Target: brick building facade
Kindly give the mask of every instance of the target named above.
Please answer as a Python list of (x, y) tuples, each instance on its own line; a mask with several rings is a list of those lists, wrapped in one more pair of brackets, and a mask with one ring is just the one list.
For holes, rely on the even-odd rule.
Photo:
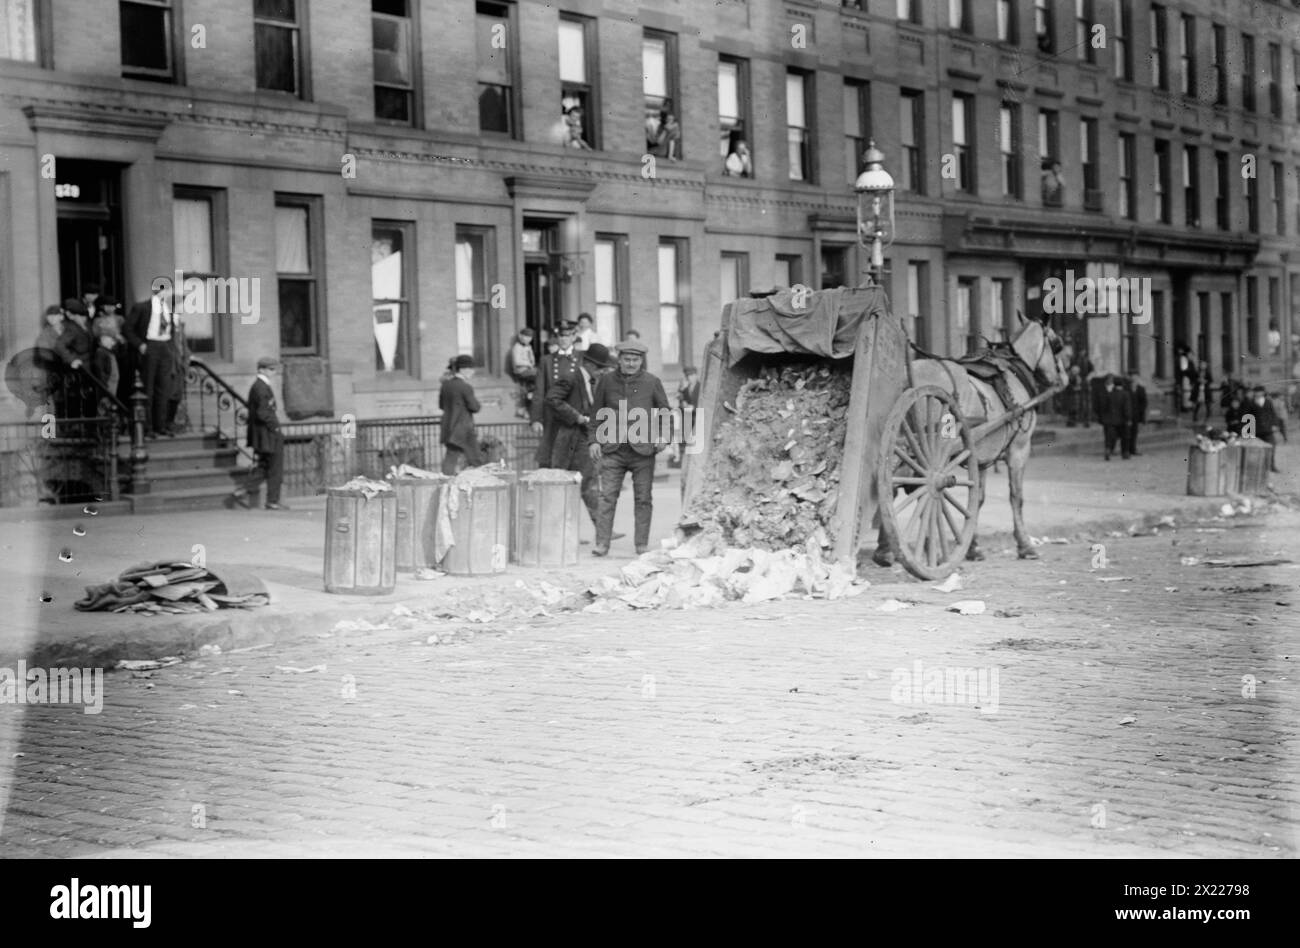
[(656, 0), (372, 0), (0, 0), (0, 343), (4, 357), (32, 343), (42, 307), (96, 282), (126, 301), (143, 298), (158, 275), (258, 281), (258, 317), (194, 313), (186, 318), (193, 349), (239, 388), (267, 352), (324, 366), (328, 382), (307, 409), (366, 417), (435, 412), (441, 370), (458, 351), (480, 358), (487, 421), (512, 413), (503, 360), (515, 330), (590, 311), (604, 342), (636, 327), (651, 348), (651, 366), (671, 381), (701, 354), (729, 297), (782, 284), (837, 285), (862, 279), (851, 186), (866, 140), (875, 138), (897, 183), (897, 236), (887, 252), (886, 286), (917, 340), (948, 353), (1042, 305), (1041, 285), (1055, 275), (1149, 277), (1157, 311), (1149, 324), (1058, 316), (1060, 327), (1106, 371), (1131, 366), (1168, 381), (1175, 345), (1188, 344), (1223, 372), (1281, 379), (1291, 373), (1291, 332), (1300, 328), (1300, 9), (1289, 3), (923, 0)]

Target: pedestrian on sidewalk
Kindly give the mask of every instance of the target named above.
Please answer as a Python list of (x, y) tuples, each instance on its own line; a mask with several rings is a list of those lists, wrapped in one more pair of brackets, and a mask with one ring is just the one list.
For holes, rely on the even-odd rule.
[(582, 360), (576, 375), (558, 380), (548, 391), (547, 398), (556, 418), (557, 430), (547, 467), (579, 472), (582, 477), (580, 488), (582, 498), (594, 525), (598, 527), (599, 493), (595, 462), (588, 449), (589, 429), (594, 417), (593, 404), (594, 389), (599, 379), (618, 364), (605, 345), (594, 343), (582, 353)]
[(564, 378), (571, 379), (578, 370), (580, 355), (575, 349), (577, 326), (574, 321), (564, 320), (556, 327), (555, 334), (558, 347), (555, 352), (543, 355), (536, 379), (536, 385), (530, 410), (533, 432), (541, 436), (536, 453), (537, 467), (546, 467), (550, 458), (557, 428), (554, 411), (547, 398), (548, 389)]
[(244, 486), (237, 488), (229, 497), (226, 506), (231, 508), (236, 504), (248, 509), (248, 496), (258, 490), (264, 481), (267, 486), (265, 509), (279, 511), (290, 509), (280, 502), (283, 472), (283, 442), (275, 395), (270, 381), (279, 369), (279, 361), (273, 357), (263, 356), (257, 362), (257, 376), (250, 389), (248, 400), (248, 421), (247, 444), (255, 452), (256, 462)]
[(1197, 423), (1200, 411), (1204, 409), (1206, 423), (1210, 420), (1213, 402), (1213, 379), (1207, 361), (1200, 361), (1194, 381), (1192, 416), (1193, 425)]
[(1252, 391), (1252, 403), (1246, 410), (1255, 417), (1255, 437), (1271, 444), (1274, 449), (1271, 470), (1275, 473), (1281, 473), (1277, 463), (1277, 454), (1278, 448), (1285, 435), (1281, 420), (1276, 411), (1263, 386), (1256, 386)]
[(444, 456), (441, 468), (443, 474), (453, 476), (466, 466), (475, 467), (481, 464), (478, 441), (473, 416), (481, 407), (470, 383), (475, 371), (475, 362), (472, 356), (462, 354), (455, 357), (449, 366), (453, 374), (442, 382), (438, 404), (441, 411), (441, 442), (444, 447)]
[(648, 347), (640, 341), (625, 341), (619, 345), (618, 370), (600, 377), (593, 393), (593, 421), (589, 426), (589, 453), (596, 467), (600, 493), (596, 538), (593, 555), (604, 556), (609, 552), (616, 506), (626, 474), (632, 473), (635, 519), (634, 542), (638, 556), (648, 550), (653, 505), (652, 492), (656, 454), (667, 447), (668, 438), (660, 440), (661, 414), (670, 406), (662, 382), (645, 369)]
[(1099, 415), (1103, 430), (1105, 446), (1105, 460), (1109, 461), (1116, 445), (1120, 445), (1123, 460), (1130, 457), (1126, 438), (1127, 430), (1132, 418), (1132, 408), (1129, 396), (1122, 386), (1117, 385), (1114, 375), (1109, 374), (1104, 377)]
[(1137, 448), (1138, 428), (1147, 421), (1148, 404), (1147, 393), (1141, 381), (1139, 373), (1135, 370), (1131, 370), (1128, 374), (1128, 391), (1131, 401), (1131, 417), (1127, 428), (1126, 437), (1127, 456), (1140, 456)]

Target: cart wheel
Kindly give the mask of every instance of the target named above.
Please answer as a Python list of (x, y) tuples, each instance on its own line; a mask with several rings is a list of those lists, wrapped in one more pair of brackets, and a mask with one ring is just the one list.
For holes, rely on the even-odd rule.
[(877, 475), (877, 483), (882, 527), (894, 551), (909, 572), (922, 579), (943, 579), (962, 562), (975, 534), (980, 503), (979, 466), (970, 429), (954, 397), (937, 386), (929, 385), (904, 390), (886, 420)]

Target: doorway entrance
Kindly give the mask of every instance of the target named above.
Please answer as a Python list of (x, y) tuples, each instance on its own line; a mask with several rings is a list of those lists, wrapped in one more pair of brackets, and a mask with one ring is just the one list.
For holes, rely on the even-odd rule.
[(534, 345), (539, 356), (544, 352), (542, 347), (543, 333), (549, 334), (561, 314), (561, 290), (555, 266), (559, 247), (558, 221), (552, 220), (524, 218), (522, 235), (524, 256), (525, 325), (534, 331)]
[(80, 298), (88, 286), (97, 285), (102, 294), (112, 296), (127, 304), (124, 274), (121, 206), (121, 166), (102, 162), (59, 158), (56, 164), (57, 232), (60, 284), (60, 299)]

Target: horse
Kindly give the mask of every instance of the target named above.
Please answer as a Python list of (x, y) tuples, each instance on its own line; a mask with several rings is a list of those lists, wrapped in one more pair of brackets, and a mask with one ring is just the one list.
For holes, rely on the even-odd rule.
[[(953, 395), (966, 419), (986, 417), (988, 422), (995, 422), (1031, 400), (1034, 394), (1013, 372), (1003, 373), (1012, 404), (1006, 404), (993, 385), (970, 375), (959, 360), (929, 357), (911, 361), (911, 386), (934, 385)], [(1030, 408), (1018, 420), (994, 429), (974, 445), (979, 471), (979, 497), (984, 498), (987, 469), (1000, 459), (1007, 462), (1014, 533), (1020, 559), (1037, 559), (1038, 555), (1031, 543), (1023, 522), (1024, 474), (1030, 454), (1032, 436), (1036, 426), (1036, 409)], [(1031, 370), (1041, 390), (1059, 386), (1066, 380), (1059, 356), (1063, 344), (1057, 335), (1044, 321), (1026, 320), (1018, 313), (1022, 326), (1010, 344), (1016, 358)], [(873, 561), (880, 566), (892, 566), (892, 552), (882, 524), (879, 530)], [(972, 540), (965, 559), (976, 561), (985, 559), (976, 539)], [(881, 498), (881, 503), (891, 503), (894, 498)]]

